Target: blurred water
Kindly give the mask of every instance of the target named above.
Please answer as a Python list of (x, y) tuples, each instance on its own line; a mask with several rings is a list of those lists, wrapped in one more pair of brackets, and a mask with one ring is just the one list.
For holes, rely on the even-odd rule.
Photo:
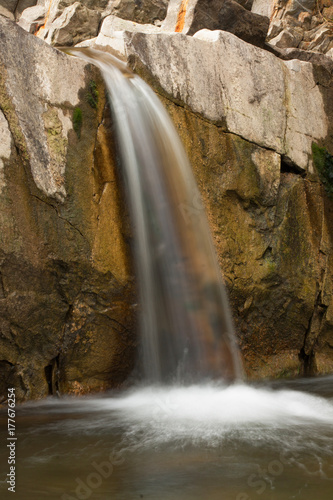
[[(139, 387), (123, 393), (111, 393), (100, 397), (52, 399), (38, 403), (25, 404), (18, 408), (17, 489), (15, 499), (24, 500), (55, 498), (127, 499), (193, 500), (206, 499), (247, 500), (251, 499), (282, 500), (293, 498), (331, 500), (333, 487), (333, 376), (324, 378), (294, 381), (292, 390), (275, 381), (274, 387), (262, 386), (209, 384), (184, 387)], [(1, 446), (1, 486), (5, 495), (6, 450)], [(5, 414), (1, 413), (2, 436), (5, 440)]]
[(231, 316), (205, 213), (193, 174), (182, 144), (168, 115), (156, 95), (142, 79), (131, 73), (124, 64), (107, 53), (89, 49), (70, 49), (68, 53), (76, 55), (98, 66), (102, 73), (108, 89), (115, 123), (121, 163), (135, 234), (137, 275), (140, 289), (142, 348), (142, 369), (146, 379), (151, 382), (168, 381), (199, 381), (204, 378), (221, 377), (232, 379), (241, 376), (241, 367), (235, 343)]

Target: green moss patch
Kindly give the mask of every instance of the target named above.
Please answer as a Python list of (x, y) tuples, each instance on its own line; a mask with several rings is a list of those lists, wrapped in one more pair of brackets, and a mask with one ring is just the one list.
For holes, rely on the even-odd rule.
[(329, 198), (333, 199), (333, 156), (328, 152), (326, 148), (319, 147), (316, 143), (312, 143), (313, 162), (318, 172), (320, 179), (324, 186)]
[(82, 112), (81, 108), (77, 107), (74, 109), (73, 116), (73, 127), (78, 137), (79, 138), (80, 138), (83, 119), (82, 116)]
[(89, 85), (89, 90), (87, 94), (87, 100), (89, 104), (93, 109), (97, 109), (98, 102), (98, 98), (99, 94), (97, 89), (97, 85), (95, 81), (94, 80), (90, 80)]

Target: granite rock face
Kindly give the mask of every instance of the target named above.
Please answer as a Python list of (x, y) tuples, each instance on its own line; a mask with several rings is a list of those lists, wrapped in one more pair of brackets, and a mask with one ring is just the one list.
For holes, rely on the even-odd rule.
[(263, 147), (271, 149), (283, 156), (285, 160), (305, 171), (313, 172), (312, 152), (311, 147), (313, 141), (318, 142), (328, 137), (328, 119), (326, 110), (329, 106), (329, 100), (323, 97), (325, 82), (318, 80), (311, 64), (300, 61), (282, 61), (272, 54), (244, 42), (228, 32), (203, 30), (192, 37), (185, 36), (181, 34), (153, 34), (149, 35), (138, 33), (128, 36), (128, 53), (137, 58), (151, 73), (155, 86), (162, 89), (168, 97), (227, 130)]
[(110, 119), (104, 113), (105, 101), (103, 84), (97, 70), (52, 48), (0, 16), (0, 220), (1, 225), (0, 248), (0, 360), (1, 398), (5, 397), (7, 386), (16, 387), (17, 399), (22, 400), (38, 398), (54, 393), (81, 393), (117, 386), (126, 378), (133, 364), (134, 297), (129, 259), (129, 231), (124, 214), (126, 210), (120, 198), (115, 165), (107, 145), (112, 139)]

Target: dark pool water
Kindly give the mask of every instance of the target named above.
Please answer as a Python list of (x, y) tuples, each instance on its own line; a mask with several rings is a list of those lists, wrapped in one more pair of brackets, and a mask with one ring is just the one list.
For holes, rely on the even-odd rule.
[(209, 500), (281, 500), (291, 499), (314, 500), (333, 500), (333, 376), (317, 379), (308, 379), (285, 383), (275, 383), (267, 387), (242, 385), (228, 386), (207, 384), (187, 387), (156, 387), (138, 388), (122, 394), (109, 394), (99, 398), (69, 399), (50, 399), (41, 403), (18, 406), (16, 424), (16, 494), (7, 491), (6, 475), (9, 471), (7, 440), (7, 416), (4, 409), (0, 412), (1, 435), (1, 469), (0, 478), (1, 498), (14, 498), (18, 500), (60, 499), (65, 500), (84, 499)]

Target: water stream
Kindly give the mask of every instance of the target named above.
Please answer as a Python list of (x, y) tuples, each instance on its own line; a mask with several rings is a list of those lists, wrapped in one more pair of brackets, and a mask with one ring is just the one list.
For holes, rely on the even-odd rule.
[[(69, 53), (76, 55), (98, 66), (102, 73), (109, 93), (116, 129), (123, 174), (131, 210), (131, 215), (135, 231), (137, 276), (140, 289), (142, 354), (144, 375), (147, 382), (186, 382), (201, 381), (206, 378), (236, 378), (241, 376), (241, 368), (235, 343), (232, 320), (206, 217), (192, 170), (181, 142), (169, 117), (156, 95), (142, 79), (131, 73), (123, 63), (109, 54), (91, 49), (70, 49)], [(196, 211), (195, 217), (187, 216), (191, 209)]]

